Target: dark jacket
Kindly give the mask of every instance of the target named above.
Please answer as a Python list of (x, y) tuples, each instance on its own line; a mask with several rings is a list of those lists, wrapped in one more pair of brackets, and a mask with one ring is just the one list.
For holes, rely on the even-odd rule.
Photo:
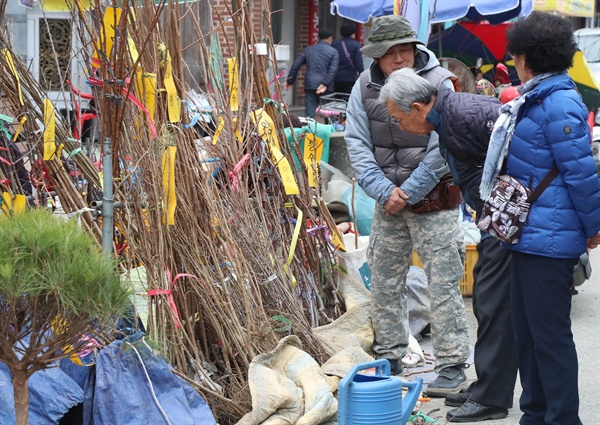
[(321, 40), (317, 44), (308, 46), (304, 50), (295, 60), (291, 68), (286, 82), (291, 85), (295, 83), (299, 69), (305, 64), (307, 66), (305, 75), (304, 86), (304, 90), (315, 90), (322, 84), (327, 85), (327, 91), (333, 91), (333, 84), (339, 61), (337, 50), (332, 47), (328, 42)]
[(479, 214), (484, 204), (479, 195), (479, 186), (481, 181), (482, 171), (493, 126), (498, 117), (502, 103), (493, 97), (467, 93), (456, 93), (442, 86), (438, 91), (434, 104), (427, 117), (427, 121), (432, 124), (439, 135), (440, 151), (447, 160), (455, 181), (461, 188), (465, 202)]
[[(339, 40), (332, 43), (332, 46), (337, 50), (339, 58), (339, 63), (335, 78), (335, 81), (340, 82), (354, 82), (357, 78), (357, 74), (364, 72), (364, 67), (362, 54), (360, 50), (361, 44), (351, 37), (346, 37), (341, 40)], [(344, 50), (343, 43), (345, 43), (348, 54), (347, 56), (345, 50)]]

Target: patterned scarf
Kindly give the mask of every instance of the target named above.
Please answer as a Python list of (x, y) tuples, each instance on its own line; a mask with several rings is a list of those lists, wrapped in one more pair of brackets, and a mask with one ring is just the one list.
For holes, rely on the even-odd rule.
[(480, 196), (483, 201), (487, 200), (495, 184), (495, 179), (500, 173), (503, 164), (508, 152), (515, 128), (516, 120), (520, 108), (525, 102), (528, 93), (540, 83), (546, 79), (559, 74), (560, 73), (545, 73), (538, 75), (524, 84), (518, 87), (519, 97), (507, 103), (500, 108), (500, 113), (492, 132), (483, 169), (480, 187)]

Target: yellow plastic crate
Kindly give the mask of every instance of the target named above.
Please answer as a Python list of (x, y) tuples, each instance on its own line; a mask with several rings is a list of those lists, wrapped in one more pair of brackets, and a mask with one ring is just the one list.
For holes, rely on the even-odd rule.
[[(473, 268), (477, 260), (478, 256), (475, 244), (466, 244), (466, 260), (464, 266), (464, 273), (462, 278), (459, 283), (461, 293), (464, 297), (468, 297), (472, 296), (473, 288)], [(423, 265), (415, 250), (414, 252), (413, 250), (411, 264), (418, 267), (423, 268)]]

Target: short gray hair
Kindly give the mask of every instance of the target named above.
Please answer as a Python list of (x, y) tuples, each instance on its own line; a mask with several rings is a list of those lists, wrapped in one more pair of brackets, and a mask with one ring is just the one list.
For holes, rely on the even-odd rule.
[(413, 102), (429, 104), (433, 97), (437, 95), (437, 89), (426, 80), (418, 75), (410, 68), (402, 68), (391, 73), (387, 81), (380, 91), (379, 101), (385, 105), (390, 99), (402, 112), (410, 113)]

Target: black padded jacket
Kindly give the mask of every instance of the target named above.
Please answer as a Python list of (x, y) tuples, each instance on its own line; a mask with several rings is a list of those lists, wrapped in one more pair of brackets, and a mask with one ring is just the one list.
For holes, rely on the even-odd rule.
[(444, 87), (440, 87), (432, 108), (427, 116), (427, 120), (432, 124), (439, 135), (440, 151), (447, 160), (455, 181), (460, 186), (466, 203), (478, 213), (484, 204), (479, 195), (479, 190), (484, 162), (493, 127), (498, 117), (502, 103), (494, 97), (460, 92), (456, 93)]
[(339, 58), (337, 50), (331, 46), (328, 42), (321, 40), (316, 44), (306, 47), (302, 53), (297, 57), (292, 66), (288, 75), (287, 83), (291, 85), (295, 83), (300, 68), (305, 64), (307, 66), (305, 74), (304, 85), (304, 90), (315, 90), (322, 84), (327, 86), (327, 92), (332, 92), (336, 72), (338, 68)]

